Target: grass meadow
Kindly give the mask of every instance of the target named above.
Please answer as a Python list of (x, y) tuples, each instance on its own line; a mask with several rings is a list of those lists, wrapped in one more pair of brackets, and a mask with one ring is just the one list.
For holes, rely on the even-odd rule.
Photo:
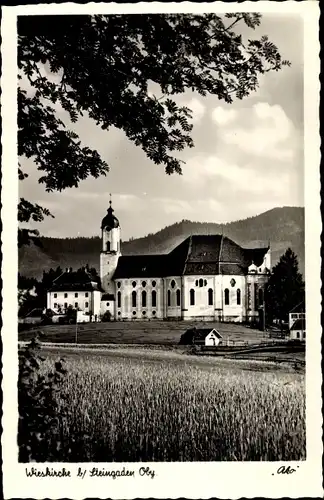
[(305, 403), (304, 374), (282, 369), (270, 370), (267, 363), (249, 364), (244, 361), (218, 360), (207, 358), (199, 359), (170, 352), (151, 352), (139, 351), (131, 353), (126, 348), (105, 354), (98, 352), (65, 352), (45, 351), (44, 371), (49, 371), (56, 359), (63, 355), (67, 372), (59, 399), (61, 461), (80, 462), (191, 461), (284, 461), (305, 459), (306, 448), (305, 429)]

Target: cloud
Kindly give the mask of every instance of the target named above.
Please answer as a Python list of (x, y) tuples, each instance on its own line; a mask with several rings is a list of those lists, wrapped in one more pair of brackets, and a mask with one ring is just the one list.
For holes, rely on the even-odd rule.
[(285, 170), (280, 173), (251, 164), (240, 164), (227, 161), (214, 155), (206, 156), (201, 155), (191, 158), (183, 168), (183, 177), (187, 184), (191, 185), (196, 189), (201, 189), (204, 185), (210, 189), (214, 185), (216, 190), (222, 187), (228, 193), (232, 193), (236, 194), (242, 192), (253, 194), (253, 196), (262, 196), (266, 193), (270, 193), (278, 195), (283, 194), (289, 189), (289, 175)]
[(277, 105), (272, 106), (264, 102), (260, 102), (253, 105), (252, 110), (249, 117), (246, 121), (246, 125), (241, 127), (237, 127), (230, 130), (226, 129), (222, 136), (226, 144), (238, 146), (244, 153), (286, 161), (292, 160), (294, 156), (294, 128), (292, 123), (281, 106)]
[(211, 114), (212, 119), (216, 124), (221, 125), (228, 125), (228, 124), (233, 122), (237, 117), (237, 111), (233, 109), (226, 109), (222, 107), (218, 106), (219, 107), (214, 108)]
[(195, 124), (199, 123), (202, 119), (204, 115), (206, 110), (205, 105), (201, 102), (203, 101), (196, 99), (198, 98), (192, 98), (191, 100), (184, 103), (184, 105), (191, 109), (192, 111), (192, 122)]

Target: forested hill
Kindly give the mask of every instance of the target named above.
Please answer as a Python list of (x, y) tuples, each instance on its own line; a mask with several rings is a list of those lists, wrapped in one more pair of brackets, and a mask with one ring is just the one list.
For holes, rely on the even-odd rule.
[[(218, 234), (222, 233), (243, 246), (253, 246), (266, 245), (270, 240), (272, 260), (272, 265), (274, 265), (287, 248), (291, 247), (298, 257), (301, 272), (304, 272), (304, 208), (298, 207), (283, 207), (273, 209), (257, 216), (225, 224), (207, 223), (194, 222), (187, 220), (168, 226), (154, 234), (150, 234), (145, 237), (122, 242), (122, 251), (123, 255), (145, 253), (164, 253), (169, 251), (191, 234)], [(23, 276), (40, 278), (43, 271), (60, 265), (62, 268), (71, 267), (75, 269), (88, 264), (99, 271), (99, 255), (101, 248), (101, 241), (99, 237), (85, 238), (49, 238), (41, 237), (41, 249), (34, 245), (26, 246), (19, 250), (19, 271)]]

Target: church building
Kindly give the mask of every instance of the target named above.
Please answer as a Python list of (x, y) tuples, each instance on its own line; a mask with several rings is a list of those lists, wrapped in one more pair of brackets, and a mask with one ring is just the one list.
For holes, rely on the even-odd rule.
[(269, 246), (262, 248), (243, 248), (224, 235), (192, 235), (186, 238), (168, 254), (132, 255), (122, 256), (121, 251), (121, 228), (110, 201), (110, 205), (101, 225), (102, 249), (100, 255), (100, 283), (93, 279), (86, 269), (81, 277), (68, 270), (54, 281), (52, 287), (48, 290), (47, 307), (54, 310), (59, 307), (65, 309), (70, 306), (80, 309), (99, 320), (105, 314), (109, 314), (112, 320), (151, 320), (158, 319), (220, 321), (241, 322), (258, 320), (262, 309), (264, 297), (264, 287), (269, 278), (271, 265)]

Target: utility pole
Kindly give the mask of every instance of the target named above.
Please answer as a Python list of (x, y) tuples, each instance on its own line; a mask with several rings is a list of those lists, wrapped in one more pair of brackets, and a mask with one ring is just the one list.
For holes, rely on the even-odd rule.
[(77, 310), (76, 312), (76, 316), (75, 331), (75, 344), (77, 344), (77, 337), (78, 333), (77, 326)]

